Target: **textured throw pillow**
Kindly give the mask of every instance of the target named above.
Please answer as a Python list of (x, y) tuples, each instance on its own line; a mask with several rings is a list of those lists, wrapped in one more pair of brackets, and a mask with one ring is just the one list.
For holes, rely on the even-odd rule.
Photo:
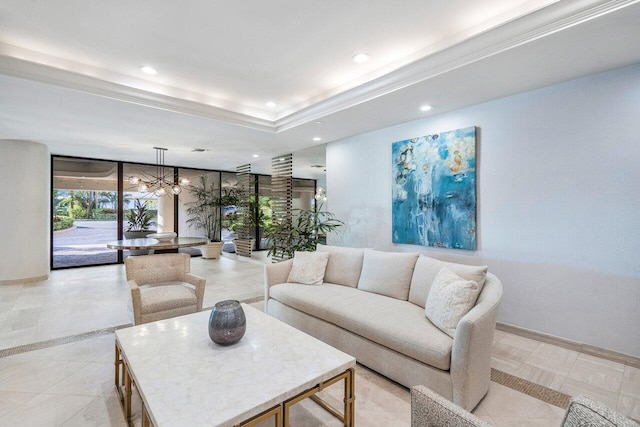
[(415, 264), (419, 254), (413, 253), (381, 252), (369, 249), (365, 249), (362, 271), (358, 284), (358, 289), (387, 296), (406, 301), (408, 297), (410, 284), (414, 269)]
[(436, 276), (427, 296), (425, 307), (425, 313), (427, 318), (437, 327), (449, 336), (454, 337), (456, 328), (461, 318), (471, 310), (475, 304), (481, 289), (477, 282), (465, 279), (456, 274), (447, 267), (443, 267)]
[(408, 301), (414, 304), (424, 308), (427, 296), (436, 276), (442, 268), (446, 267), (464, 279), (475, 281), (482, 288), (484, 284), (488, 270), (487, 266), (477, 266), (448, 262), (439, 260), (422, 255), (421, 254), (416, 263), (411, 283)]
[(324, 275), (329, 257), (329, 253), (317, 252), (303, 252), (296, 251), (295, 253), (291, 270), (287, 280), (288, 283), (299, 283), (311, 285), (319, 285), (323, 283)]

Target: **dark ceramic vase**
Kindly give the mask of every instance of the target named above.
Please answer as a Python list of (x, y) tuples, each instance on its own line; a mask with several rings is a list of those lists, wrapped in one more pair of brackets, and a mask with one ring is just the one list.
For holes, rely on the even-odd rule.
[(226, 300), (216, 303), (212, 310), (209, 321), (209, 336), (214, 343), (225, 346), (236, 343), (244, 336), (246, 329), (246, 320), (244, 312), (239, 302), (235, 300)]

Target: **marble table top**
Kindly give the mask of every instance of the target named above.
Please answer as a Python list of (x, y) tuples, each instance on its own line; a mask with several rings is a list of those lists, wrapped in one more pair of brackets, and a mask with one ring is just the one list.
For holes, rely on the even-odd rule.
[(208, 336), (209, 311), (202, 312), (118, 330), (115, 335), (146, 407), (155, 426), (224, 426), (237, 424), (355, 366), (356, 359), (250, 306), (243, 304), (247, 322), (247, 330), (241, 341), (227, 348), (213, 343)]
[(146, 238), (128, 239), (109, 242), (107, 244), (107, 248), (119, 250), (153, 250), (174, 249), (186, 247), (200, 246), (206, 244), (207, 242), (206, 238), (194, 237), (177, 237), (169, 241), (162, 241), (152, 238)]

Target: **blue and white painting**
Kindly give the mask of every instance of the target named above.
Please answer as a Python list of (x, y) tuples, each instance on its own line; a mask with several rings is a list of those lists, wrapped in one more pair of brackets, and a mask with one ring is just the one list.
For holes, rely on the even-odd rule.
[(392, 214), (392, 236), (394, 243), (415, 244), (426, 246), (472, 250), (476, 249), (476, 127), (469, 127), (393, 143), (392, 150), (393, 167)]

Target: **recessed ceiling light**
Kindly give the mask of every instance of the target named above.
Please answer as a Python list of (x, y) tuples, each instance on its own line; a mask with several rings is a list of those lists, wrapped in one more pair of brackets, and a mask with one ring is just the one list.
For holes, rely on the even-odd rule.
[(257, 158), (260, 157), (259, 154), (253, 154), (252, 156), (253, 158)]
[(362, 52), (354, 54), (352, 58), (352, 59), (355, 63), (360, 64), (367, 62), (369, 59), (370, 58), (368, 54), (363, 52)]
[(150, 75), (154, 75), (158, 74), (157, 70), (156, 69), (152, 67), (147, 65), (144, 65), (139, 67), (140, 71), (146, 74)]
[(314, 136), (313, 141), (320, 141), (323, 139), (320, 137), (315, 137)]
[(433, 107), (430, 105), (424, 105), (420, 107), (420, 110), (423, 111), (428, 111), (432, 109)]
[(318, 125), (323, 124), (323, 122), (321, 121), (315, 121), (314, 123)]
[(269, 101), (265, 103), (266, 106), (270, 108), (272, 108), (276, 106), (276, 103), (272, 101)]

